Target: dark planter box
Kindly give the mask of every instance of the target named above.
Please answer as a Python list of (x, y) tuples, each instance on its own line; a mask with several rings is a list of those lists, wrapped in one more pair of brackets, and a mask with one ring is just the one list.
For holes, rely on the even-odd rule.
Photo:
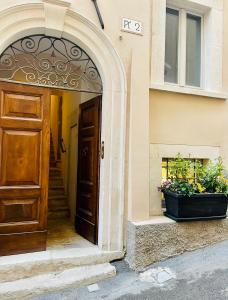
[(171, 192), (164, 192), (166, 208), (166, 212), (164, 214), (168, 217), (176, 221), (185, 221), (202, 220), (206, 220), (221, 219), (226, 218), (227, 206), (228, 197), (223, 194), (195, 194), (189, 197)]

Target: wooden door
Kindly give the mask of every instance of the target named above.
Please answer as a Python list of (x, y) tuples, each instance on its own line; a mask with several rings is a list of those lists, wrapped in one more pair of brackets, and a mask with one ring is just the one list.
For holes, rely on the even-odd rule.
[(49, 167), (50, 109), (50, 103), (49, 90), (47, 89), (0, 82), (0, 255), (6, 255), (46, 250), (47, 218), (48, 178)]
[(78, 136), (78, 166), (77, 189), (77, 204), (75, 226), (78, 233), (93, 243), (97, 244), (98, 228), (98, 209), (99, 175), (99, 166), (100, 156), (99, 152), (100, 144), (100, 128), (101, 96), (100, 96), (80, 105), (79, 129)]

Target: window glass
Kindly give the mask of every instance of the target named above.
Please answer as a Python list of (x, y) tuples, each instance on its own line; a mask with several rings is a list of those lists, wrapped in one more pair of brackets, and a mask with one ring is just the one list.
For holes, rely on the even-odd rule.
[[(165, 180), (169, 179), (170, 177), (170, 168), (171, 166), (172, 168), (174, 159), (172, 158), (163, 158), (162, 161), (162, 179)], [(205, 162), (206, 164), (206, 160), (202, 159), (192, 159), (186, 158), (186, 160), (190, 160), (193, 164), (195, 170), (196, 163), (200, 163), (202, 166)], [(195, 179), (196, 177), (195, 171), (191, 174), (189, 174), (189, 178)]]
[(167, 8), (166, 11), (166, 34), (165, 55), (165, 71), (164, 69), (165, 77), (165, 81), (168, 82), (173, 83), (177, 83), (178, 81), (178, 48), (179, 26), (179, 13), (178, 11), (173, 9)]
[[(174, 158), (162, 158), (162, 180), (165, 180), (170, 179), (170, 167), (172, 167)], [(202, 165), (208, 162), (204, 159), (192, 159), (186, 158), (186, 159), (191, 161), (192, 162), (194, 167), (194, 172), (193, 170), (192, 174), (189, 174), (189, 179), (193, 179), (194, 180), (196, 179), (196, 175), (195, 168), (197, 163), (199, 163)], [(165, 209), (165, 205), (164, 196), (162, 192), (161, 196), (162, 204), (162, 208), (163, 210)]]
[(187, 25), (186, 46), (186, 84), (190, 86), (193, 86), (200, 87), (201, 83), (201, 19), (200, 17), (189, 14), (187, 14)]

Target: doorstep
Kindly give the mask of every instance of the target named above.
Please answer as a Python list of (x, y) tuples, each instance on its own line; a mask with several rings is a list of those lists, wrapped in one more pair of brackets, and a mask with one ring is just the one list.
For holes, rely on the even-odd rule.
[(132, 269), (137, 270), (142, 270), (149, 265), (183, 253), (187, 251), (191, 251), (197, 249), (228, 239), (228, 218), (220, 220), (200, 221), (176, 222), (164, 216), (156, 216), (158, 217), (153, 217), (148, 220), (137, 222), (128, 222), (127, 249), (126, 260)]
[(6, 256), (0, 257), (0, 299), (17, 300), (28, 299), (37, 295), (71, 287), (79, 287), (92, 284), (110, 277), (115, 276), (116, 272), (115, 267), (110, 264), (111, 261), (123, 258), (125, 252), (117, 251), (102, 251), (96, 246), (93, 247), (79, 248), (57, 249), (25, 254)]
[(22, 279), (8, 282), (4, 282), (0, 284), (0, 300), (21, 300), (30, 299), (40, 294), (42, 294), (74, 287), (75, 288), (87, 285), (90, 285), (102, 280), (112, 277), (116, 275), (115, 267), (108, 263), (104, 263), (106, 264), (101, 264), (88, 266), (84, 266), (63, 270), (65, 271), (46, 273), (41, 275), (33, 276), (29, 278)]
[(92, 265), (96, 265), (110, 262), (114, 260), (123, 258), (124, 253), (120, 251), (103, 251), (96, 247), (90, 247), (86, 248), (73, 248), (65, 249), (47, 250), (47, 251), (16, 255), (6, 256), (0, 257), (0, 283), (10, 281), (28, 278), (32, 276), (36, 276), (42, 274), (50, 272), (58, 272), (77, 267)]

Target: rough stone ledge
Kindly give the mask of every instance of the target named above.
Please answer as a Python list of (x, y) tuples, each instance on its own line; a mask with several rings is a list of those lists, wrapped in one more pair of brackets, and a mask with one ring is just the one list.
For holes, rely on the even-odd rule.
[(126, 260), (132, 269), (137, 270), (142, 270), (147, 266), (153, 263), (161, 261), (171, 257), (179, 255), (185, 252), (194, 250), (228, 239), (228, 219), (208, 221), (202, 221), (184, 222), (178, 223), (166, 217), (160, 216), (162, 217), (154, 217), (149, 220), (140, 222), (128, 222), (128, 228), (127, 251)]

